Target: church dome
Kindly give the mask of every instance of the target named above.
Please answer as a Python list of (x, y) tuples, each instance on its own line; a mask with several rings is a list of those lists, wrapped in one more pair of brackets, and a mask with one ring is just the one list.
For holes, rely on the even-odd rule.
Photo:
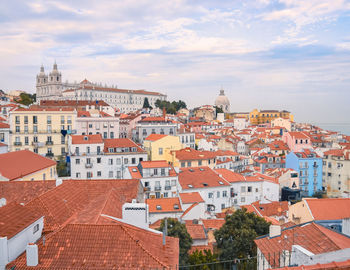
[(219, 107), (226, 113), (228, 113), (230, 110), (230, 103), (229, 99), (225, 96), (224, 91), (225, 90), (220, 90), (220, 95), (216, 98), (215, 102), (215, 106)]

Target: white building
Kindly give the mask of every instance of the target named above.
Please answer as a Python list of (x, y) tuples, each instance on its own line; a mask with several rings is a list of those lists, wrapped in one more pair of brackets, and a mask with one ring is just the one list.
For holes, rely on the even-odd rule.
[(229, 182), (231, 187), (230, 191), (230, 195), (233, 199), (233, 204), (238, 206), (250, 204), (254, 202), (259, 201), (262, 203), (268, 203), (272, 201), (279, 201), (279, 184), (267, 178), (260, 177), (254, 176), (244, 176), (226, 169), (216, 169), (215, 171), (224, 179)]
[(211, 213), (219, 213), (225, 208), (232, 206), (232, 201), (230, 197), (230, 183), (228, 182), (217, 173), (213, 170), (208, 167), (198, 167), (194, 168), (181, 168), (179, 175), (179, 182), (181, 186), (182, 193), (198, 192), (205, 202), (206, 210)]
[(147, 153), (131, 140), (126, 138), (120, 139), (102, 139), (102, 134), (98, 134), (94, 135), (73, 135), (68, 137), (68, 144), (71, 166), (71, 179), (123, 179), (128, 178), (127, 168), (130, 166), (137, 166), (139, 162), (147, 160)]
[(10, 142), (10, 128), (9, 124), (2, 122), (0, 122), (0, 144), (2, 144), (6, 145), (6, 152), (8, 151)]
[(0, 235), (0, 270), (4, 270), (7, 264), (15, 259), (26, 250), (27, 245), (30, 243), (34, 243), (41, 237), (44, 223), (44, 217), (23, 206), (16, 203), (11, 203), (0, 208), (0, 217), (7, 217), (5, 218), (1, 218)]
[(88, 135), (101, 134), (104, 139), (108, 139), (119, 138), (119, 115), (111, 115), (107, 113), (97, 110), (91, 110), (89, 111), (77, 111), (76, 126), (77, 135)]
[(176, 136), (177, 130), (177, 125), (171, 121), (168, 120), (163, 117), (146, 117), (142, 119), (136, 124), (135, 130), (134, 128), (133, 133), (133, 139), (134, 141), (139, 143), (143, 143), (143, 140), (151, 134), (162, 134)]
[(233, 121), (234, 121), (233, 126), (236, 129), (241, 130), (246, 129), (248, 125), (248, 121), (246, 117), (235, 117)]
[(79, 83), (74, 83), (62, 82), (62, 74), (58, 71), (56, 62), (52, 71), (46, 76), (43, 65), (40, 69), (40, 72), (37, 76), (36, 80), (37, 96), (37, 101), (46, 100), (57, 100), (61, 99), (76, 100), (102, 100), (118, 108), (122, 112), (128, 112), (135, 111), (142, 109), (144, 101), (147, 97), (150, 106), (155, 107), (156, 100), (166, 100), (166, 95), (156, 92), (141, 90), (131, 90), (119, 89), (116, 87), (112, 87), (102, 86), (102, 84), (98, 84), (92, 83), (87, 80), (86, 79)]
[(151, 198), (162, 198), (177, 197), (179, 192), (178, 175), (172, 166), (165, 161), (142, 161), (136, 166), (129, 167), (128, 171), (129, 175), (128, 178), (136, 179), (140, 179), (143, 186), (146, 199)]
[(189, 147), (190, 148), (195, 148), (195, 133), (191, 132), (180, 132), (176, 135), (179, 137), (180, 141), (184, 146), (185, 148)]

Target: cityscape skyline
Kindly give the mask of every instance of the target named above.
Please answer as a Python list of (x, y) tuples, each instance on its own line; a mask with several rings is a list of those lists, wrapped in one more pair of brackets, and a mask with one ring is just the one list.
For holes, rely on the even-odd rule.
[(0, 54), (3, 60), (0, 64), (1, 89), (8, 90), (19, 89), (35, 93), (35, 76), (43, 63), (48, 73), (52, 68), (52, 64), (56, 60), (64, 81), (87, 80), (117, 85), (121, 88), (157, 91), (167, 94), (169, 100), (185, 100), (189, 107), (213, 103), (222, 85), (231, 103), (231, 111), (248, 111), (254, 108), (263, 109), (291, 110), (299, 122), (338, 123), (347, 124), (350, 77), (346, 72), (350, 66), (350, 37), (347, 30), (350, 6), (349, 1), (285, 1), (274, 1), (260, 0), (247, 3), (224, 1), (218, 3), (186, 1), (159, 2), (138, 1), (137, 5), (132, 1), (108, 4), (76, 1), (72, 3), (60, 1), (22, 3), (18, 0), (1, 5)]

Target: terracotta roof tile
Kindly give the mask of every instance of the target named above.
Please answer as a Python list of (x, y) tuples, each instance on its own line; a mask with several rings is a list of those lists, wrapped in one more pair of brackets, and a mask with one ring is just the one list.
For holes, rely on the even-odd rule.
[(33, 173), (56, 165), (56, 162), (52, 160), (37, 154), (28, 150), (21, 150), (23, 151), (18, 151), (0, 154), (0, 173), (5, 177), (10, 180), (14, 180), (18, 179), (22, 177)]
[(304, 265), (291, 267), (287, 267), (279, 268), (279, 270), (327, 270), (346, 269), (350, 269), (350, 258), (349, 260), (338, 262), (334, 262), (322, 264), (319, 263), (311, 265)]
[(137, 152), (145, 152), (143, 149), (138, 146), (135, 142), (130, 139), (126, 138), (116, 138), (114, 139), (104, 139), (104, 152), (106, 153), (110, 152), (107, 150), (110, 148), (136, 148)]
[(101, 134), (96, 134), (92, 135), (71, 135), (72, 140), (72, 144), (102, 144), (103, 142), (103, 140)]
[(201, 197), (200, 193), (196, 192), (190, 192), (188, 193), (181, 193), (179, 194), (182, 202), (184, 204), (197, 203), (204, 202), (203, 198)]
[(0, 128), (10, 128), (10, 125), (6, 123), (0, 122)]
[(151, 213), (155, 213), (174, 212), (181, 212), (183, 211), (181, 206), (180, 201), (178, 197), (174, 197), (172, 198), (167, 198), (151, 199), (147, 199), (146, 202), (149, 206), (149, 212)]
[(187, 232), (190, 234), (191, 238), (195, 240), (198, 239), (207, 239), (207, 236), (205, 232), (204, 226), (201, 224), (191, 224), (187, 223), (185, 224), (186, 226)]
[(169, 135), (159, 134), (152, 134), (150, 135), (146, 138), (143, 140), (152, 141), (156, 141), (163, 138), (168, 136)]
[[(178, 259), (178, 238), (167, 237), (165, 248), (162, 244), (162, 234), (159, 234), (122, 223), (109, 225), (73, 224), (68, 224), (60, 230), (48, 236), (43, 247), (42, 242), (38, 245), (39, 251), (39, 264), (35, 268), (42, 269), (142, 269), (148, 268), (157, 269), (175, 269)], [(26, 266), (26, 257), (24, 253), (20, 257), (8, 265), (9, 267), (16, 266), (16, 269), (33, 269)]]
[(142, 168), (165, 168), (169, 167), (169, 165), (167, 161), (165, 160), (161, 160), (159, 161), (141, 161), (141, 164)]
[(332, 198), (318, 199), (304, 199), (308, 206), (315, 220), (337, 220), (346, 218), (350, 218), (350, 198)]
[(208, 167), (197, 167), (195, 168), (181, 168), (179, 175), (179, 182), (183, 190), (188, 190), (194, 188), (205, 188), (209, 187), (228, 186), (230, 185), (225, 179), (221, 177), (213, 170)]
[(0, 224), (0, 237), (5, 237), (5, 236), (9, 239), (11, 238), (36, 221), (43, 216), (31, 210), (26, 207), (16, 203), (12, 202), (0, 208), (0, 215), (1, 219)]
[(221, 228), (225, 223), (225, 219), (203, 219), (202, 221), (205, 228), (208, 229), (213, 229), (217, 230)]

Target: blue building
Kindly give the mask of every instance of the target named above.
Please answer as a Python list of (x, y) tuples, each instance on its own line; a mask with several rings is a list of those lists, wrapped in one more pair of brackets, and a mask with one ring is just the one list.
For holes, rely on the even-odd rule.
[(309, 149), (304, 149), (300, 152), (290, 152), (286, 157), (286, 168), (290, 168), (295, 170), (299, 172), (299, 185), (301, 192), (301, 196), (311, 196), (318, 191), (322, 191), (322, 158), (313, 151)]

